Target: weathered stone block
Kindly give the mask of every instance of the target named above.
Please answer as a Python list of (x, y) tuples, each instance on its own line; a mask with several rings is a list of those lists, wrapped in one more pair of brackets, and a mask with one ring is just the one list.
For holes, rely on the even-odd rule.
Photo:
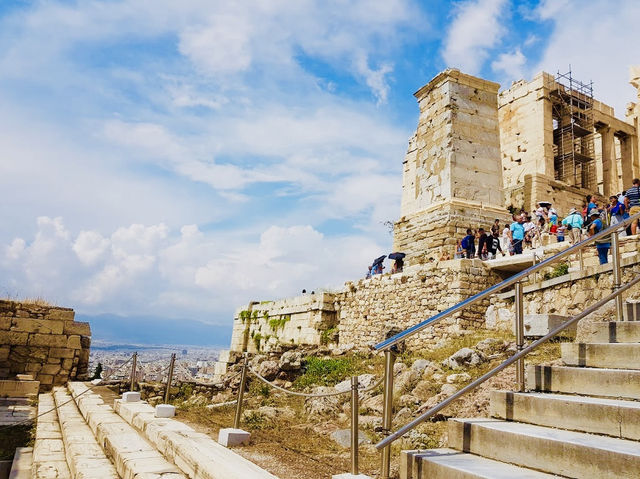
[(31, 333), (54, 334), (63, 334), (64, 321), (34, 319), (30, 318), (15, 318), (11, 328), (12, 331), (22, 331)]
[(73, 349), (65, 348), (51, 348), (49, 351), (49, 357), (54, 358), (68, 358), (70, 359), (74, 357), (74, 351)]
[[(60, 348), (67, 347), (67, 337), (63, 335), (50, 335), (37, 333), (29, 334), (28, 345), (31, 346), (41, 346), (56, 347)], [(20, 334), (27, 334), (25, 333), (17, 333)]]
[(90, 326), (89, 323), (85, 322), (66, 321), (64, 324), (64, 334), (71, 335), (91, 336)]
[(68, 339), (66, 345), (67, 348), (76, 349), (81, 349), (82, 345), (81, 347), (80, 336), (78, 335), (72, 335), (68, 337)]
[(81, 336), (81, 340), (80, 338), (82, 348), (85, 349), (89, 349), (90, 347), (91, 341), (91, 337), (89, 336)]
[(52, 375), (42, 374), (38, 374), (37, 378), (39, 382), (43, 385), (49, 385), (53, 384), (54, 376)]
[(47, 365), (43, 365), (41, 371), (40, 369), (41, 374), (47, 374), (56, 375), (60, 372), (61, 366), (60, 368), (60, 364), (45, 364)]
[(25, 372), (30, 373), (36, 373), (40, 371), (42, 369), (43, 365), (40, 363), (27, 363), (26, 367), (25, 368)]
[(28, 337), (28, 333), (24, 332), (0, 331), (0, 344), (7, 345), (23, 345), (21, 346), (27, 345)]
[(11, 318), (9, 317), (0, 317), (0, 330), (9, 330), (11, 326), (12, 322)]
[(73, 321), (75, 317), (74, 311), (69, 309), (50, 309), (44, 316), (45, 319), (56, 319), (68, 321)]
[(250, 433), (239, 429), (230, 428), (226, 428), (219, 431), (218, 443), (226, 447), (230, 447), (239, 445), (244, 444), (249, 444), (250, 440)]
[(10, 350), (10, 348), (7, 344), (7, 346), (0, 346), (0, 361), (8, 359)]

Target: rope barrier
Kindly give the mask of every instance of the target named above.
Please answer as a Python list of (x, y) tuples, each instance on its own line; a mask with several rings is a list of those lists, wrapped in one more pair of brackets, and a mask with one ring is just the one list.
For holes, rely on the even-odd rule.
[[(351, 394), (351, 388), (344, 391), (339, 391), (323, 393), (305, 393), (293, 391), (288, 390), (273, 383), (264, 378), (249, 366), (247, 364), (247, 369), (255, 376), (262, 381), (271, 387), (278, 390), (291, 395), (311, 398), (314, 397), (325, 397), (336, 396), (344, 394)], [(381, 378), (378, 382), (368, 387), (369, 388), (358, 389), (359, 393), (367, 392), (374, 389), (379, 386), (382, 382), (384, 378)]]
[(130, 362), (134, 358), (131, 356), (128, 360), (113, 371), (105, 378), (100, 380), (98, 383), (88, 386), (86, 390), (69, 400), (59, 405), (58, 405), (47, 411), (35, 416), (34, 418), (30, 418), (8, 425), (0, 427), (0, 432), (16, 426), (29, 424), (38, 419), (38, 418), (55, 411), (61, 407), (74, 401), (79, 397), (88, 392), (92, 390), (103, 382), (109, 379), (113, 375), (120, 370)]

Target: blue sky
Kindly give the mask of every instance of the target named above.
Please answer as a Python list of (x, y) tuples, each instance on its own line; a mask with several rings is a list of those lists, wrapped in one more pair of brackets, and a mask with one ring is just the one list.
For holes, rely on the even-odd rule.
[(15, 297), (43, 297), (86, 314), (150, 315), (165, 318), (183, 317), (229, 325), (233, 309), (249, 301), (285, 297), (306, 289), (339, 288), (344, 281), (363, 275), (370, 260), (391, 250), (391, 237), (383, 223), (399, 216), (402, 158), (419, 113), (412, 94), (448, 65), (501, 83), (504, 88), (543, 69), (553, 72), (571, 67), (577, 77), (595, 82), (596, 97), (614, 106), (619, 117), (636, 92), (628, 84), (628, 66), (639, 63), (640, 3), (633, 1), (612, 2), (471, 0), (453, 2), (396, 0), (248, 0), (241, 2), (203, 0), (5, 1), (0, 2), (0, 211), (0, 294)]

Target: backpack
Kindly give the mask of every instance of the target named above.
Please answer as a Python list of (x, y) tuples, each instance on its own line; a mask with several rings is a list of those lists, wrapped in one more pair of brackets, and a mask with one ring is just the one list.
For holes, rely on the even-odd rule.
[(466, 250), (469, 249), (468, 238), (468, 236), (465, 236), (462, 240), (461, 245), (462, 249)]

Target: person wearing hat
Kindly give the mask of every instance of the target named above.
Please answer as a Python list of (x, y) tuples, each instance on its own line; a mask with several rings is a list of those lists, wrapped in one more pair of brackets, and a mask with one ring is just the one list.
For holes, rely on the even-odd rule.
[[(605, 227), (600, 217), (600, 213), (596, 207), (590, 210), (589, 216), (591, 221), (589, 228), (589, 235), (593, 236), (604, 229)], [(604, 240), (596, 240), (596, 247), (598, 254), (600, 264), (604, 264), (608, 263), (608, 252), (610, 248), (610, 243), (608, 239)]]
[(575, 244), (580, 241), (580, 237), (581, 229), (583, 225), (583, 220), (581, 214), (577, 212), (576, 208), (571, 208), (569, 214), (566, 218), (562, 220), (562, 224), (566, 226), (569, 233), (569, 237), (571, 244)]

